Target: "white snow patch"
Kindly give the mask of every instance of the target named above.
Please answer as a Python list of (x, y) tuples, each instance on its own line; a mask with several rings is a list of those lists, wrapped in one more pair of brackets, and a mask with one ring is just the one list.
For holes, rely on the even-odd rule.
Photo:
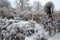
[(50, 38), (47, 39), (49, 40), (60, 40), (60, 33), (57, 33), (56, 35)]

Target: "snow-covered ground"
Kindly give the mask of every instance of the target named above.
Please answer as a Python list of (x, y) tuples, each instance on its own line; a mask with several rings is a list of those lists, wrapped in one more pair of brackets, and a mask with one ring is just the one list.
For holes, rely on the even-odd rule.
[(60, 40), (60, 33), (57, 33), (57, 34), (50, 38), (47, 39), (49, 40)]
[[(7, 30), (8, 30), (12, 28), (14, 29), (14, 27), (16, 27), (17, 26), (17, 27), (26, 31), (33, 29), (34, 30), (34, 34), (32, 33), (30, 31), (31, 35), (28, 36), (29, 32), (28, 33), (26, 33), (26, 35), (25, 35), (25, 40), (37, 40), (37, 39), (41, 39), (42, 37), (48, 36), (48, 33), (44, 30), (43, 25), (39, 25), (39, 24), (33, 21), (20, 21), (21, 22), (15, 23), (7, 27)], [(16, 33), (16, 32), (13, 32)], [(47, 33), (47, 35), (46, 34)], [(12, 27), (13, 26), (13, 27)], [(27, 36), (28, 36), (28, 37)]]
[[(0, 38), (2, 40), (1, 38), (3, 37), (3, 40), (11, 40), (11, 39), (14, 39), (14, 40), (16, 39), (16, 40), (18, 40), (18, 39), (16, 39), (18, 37), (20, 40), (60, 40), (60, 33), (56, 33), (53, 37), (49, 36), (49, 32), (44, 29), (44, 25), (43, 24), (36, 23), (35, 21), (32, 20), (29, 20), (29, 21), (23, 21), (23, 20), (13, 20), (13, 19), (9, 20), (6, 19), (6, 20), (4, 19), (3, 20), (0, 20), (1, 22), (0, 22), (0, 28), (1, 28), (0, 31), (1, 31), (1, 35), (3, 35), (3, 36), (0, 36)], [(11, 22), (13, 22), (11, 23)], [(7, 28), (5, 29), (5, 28)], [(16, 38), (14, 39), (14, 38)], [(2, 24), (2, 25), (1, 24)], [(2, 29), (2, 30), (1, 30)]]

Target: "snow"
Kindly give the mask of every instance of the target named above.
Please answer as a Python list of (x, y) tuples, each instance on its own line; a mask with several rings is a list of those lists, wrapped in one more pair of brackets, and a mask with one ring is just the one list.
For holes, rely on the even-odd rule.
[[(33, 21), (19, 21), (21, 22), (11, 24), (11, 25), (7, 27), (7, 30), (11, 31), (10, 32), (11, 35), (12, 33), (15, 34), (17, 32), (14, 30), (17, 30), (13, 28), (19, 28), (20, 30), (23, 29), (25, 31), (27, 31), (31, 29), (34, 29), (35, 33), (34, 34), (32, 33), (33, 34), (27, 37), (26, 35), (30, 34), (28, 33), (26, 33), (25, 38), (25, 40), (36, 40), (45, 36), (49, 36), (44, 33), (48, 33), (47, 34), (49, 33), (45, 31), (43, 27), (43, 25), (41, 25)], [(31, 33), (31, 32), (30, 31), (30, 33)], [(40, 36), (40, 37), (39, 38), (39, 36)]]
[(60, 40), (60, 33), (57, 33), (57, 34), (50, 38), (47, 39), (49, 40)]
[[(41, 40), (43, 38), (48, 40), (60, 40), (60, 33), (59, 33), (53, 36), (53, 37), (49, 37), (49, 34), (48, 31), (45, 31), (43, 24), (36, 23), (35, 21), (32, 20), (29, 20), (29, 21), (23, 21), (23, 20), (21, 20), (19, 21), (19, 20), (13, 20), (13, 19), (10, 19), (10, 20), (2, 20), (2, 23), (0, 24), (1, 25), (2, 23), (7, 23), (1, 27), (4, 28), (4, 26), (6, 27), (6, 30), (2, 30), (2, 34), (4, 36), (4, 40), (6, 39), (6, 36), (8, 38), (8, 37), (13, 37), (11, 36), (12, 34), (16, 34), (19, 35), (18, 37), (22, 37), (25, 38), (25, 40)], [(8, 25), (9, 24), (9, 22), (12, 22), (12, 24)], [(34, 30), (34, 33), (31, 32), (31, 30)], [(17, 31), (22, 31), (23, 33), (21, 33)], [(7, 25), (8, 25), (8, 26)], [(7, 27), (6, 26), (7, 26)]]

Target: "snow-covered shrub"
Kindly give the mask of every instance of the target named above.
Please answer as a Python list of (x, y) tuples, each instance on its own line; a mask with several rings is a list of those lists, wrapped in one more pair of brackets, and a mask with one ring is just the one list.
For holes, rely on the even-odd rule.
[(57, 20), (56, 21), (57, 32), (60, 32), (60, 20), (59, 19)]
[[(34, 21), (30, 20), (32, 21), (20, 21), (16, 23), (17, 22), (12, 21), (13, 23), (6, 27), (6, 30), (2, 30), (2, 36), (3, 34), (2, 38), (8, 40), (13, 40), (11, 39), (17, 40), (21, 39), (22, 40), (26, 39), (27, 36), (29, 39), (29, 37), (33, 37), (33, 40), (35, 38), (35, 40), (40, 39), (43, 37), (41, 36), (42, 32), (44, 37), (45, 33), (43, 32), (45, 32), (43, 27), (44, 26), (40, 25)], [(38, 34), (39, 36), (37, 36)], [(39, 37), (40, 35), (41, 37)], [(10, 21), (9, 20), (9, 22), (10, 22)], [(34, 37), (34, 36), (35, 36), (36, 37)]]
[(44, 29), (49, 32), (49, 35), (52, 36), (56, 33), (56, 27), (57, 29), (56, 25), (56, 21), (52, 20), (46, 16), (46, 18), (45, 16), (42, 20), (42, 24), (44, 25)]
[(32, 19), (32, 11), (26, 10), (23, 11), (18, 14), (17, 13), (18, 17), (23, 18), (21, 19), (27, 21), (31, 19)]
[(32, 31), (33, 34), (34, 32), (34, 24), (30, 22), (20, 21), (22, 22), (15, 23), (7, 27), (7, 31), (8, 29), (9, 31), (13, 29), (17, 32), (17, 31), (22, 33), (23, 32), (24, 32), (25, 36), (27, 32)]
[[(21, 21), (17, 20), (11, 19), (10, 20), (6, 19), (7, 20), (3, 19), (2, 18), (3, 24), (4, 22), (8, 25), (5, 26), (7, 27), (4, 27), (5, 25), (2, 26), (2, 28), (6, 28), (6, 30), (2, 29), (1, 32), (2, 30), (1, 34), (3, 35), (2, 38), (8, 40), (13, 40), (11, 39), (17, 40), (21, 39), (22, 40), (30, 40), (28, 39), (37, 40), (46, 40), (44, 39), (48, 40), (47, 39), (49, 35), (49, 31), (48, 33), (49, 30), (48, 28), (50, 27), (47, 27), (47, 28), (47, 32), (45, 31), (46, 29), (45, 30), (44, 26), (45, 28), (44, 24), (42, 24), (37, 23), (37, 22), (32, 20), (26, 21), (19, 20)], [(53, 24), (51, 24), (49, 22), (49, 25), (51, 25)], [(45, 24), (45, 25), (48, 25), (48, 24)], [(50, 30), (53, 31), (55, 30)], [(45, 20), (44, 22), (46, 22)], [(5, 21), (3, 21), (3, 20), (4, 20)], [(12, 22), (12, 23), (11, 24), (11, 22)], [(7, 24), (7, 23), (8, 23), (9, 24)], [(53, 27), (52, 26), (52, 28), (53, 28)]]

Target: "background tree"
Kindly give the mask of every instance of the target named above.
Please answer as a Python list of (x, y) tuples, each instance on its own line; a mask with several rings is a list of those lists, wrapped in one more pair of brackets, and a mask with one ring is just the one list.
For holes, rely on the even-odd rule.
[(34, 1), (33, 6), (34, 10), (38, 11), (36, 10), (42, 10), (42, 6), (40, 2), (38, 1)]
[(28, 1), (30, 0), (16, 0), (16, 2), (17, 6), (21, 8), (21, 10), (25, 9), (27, 6), (28, 4), (29, 6)]
[(54, 6), (53, 2), (47, 2), (44, 7), (45, 12), (47, 12), (47, 15), (51, 18), (52, 18), (52, 14), (54, 10)]
[(7, 7), (5, 8), (10, 8), (11, 6), (11, 4), (7, 1), (9, 0), (0, 0), (0, 8)]

